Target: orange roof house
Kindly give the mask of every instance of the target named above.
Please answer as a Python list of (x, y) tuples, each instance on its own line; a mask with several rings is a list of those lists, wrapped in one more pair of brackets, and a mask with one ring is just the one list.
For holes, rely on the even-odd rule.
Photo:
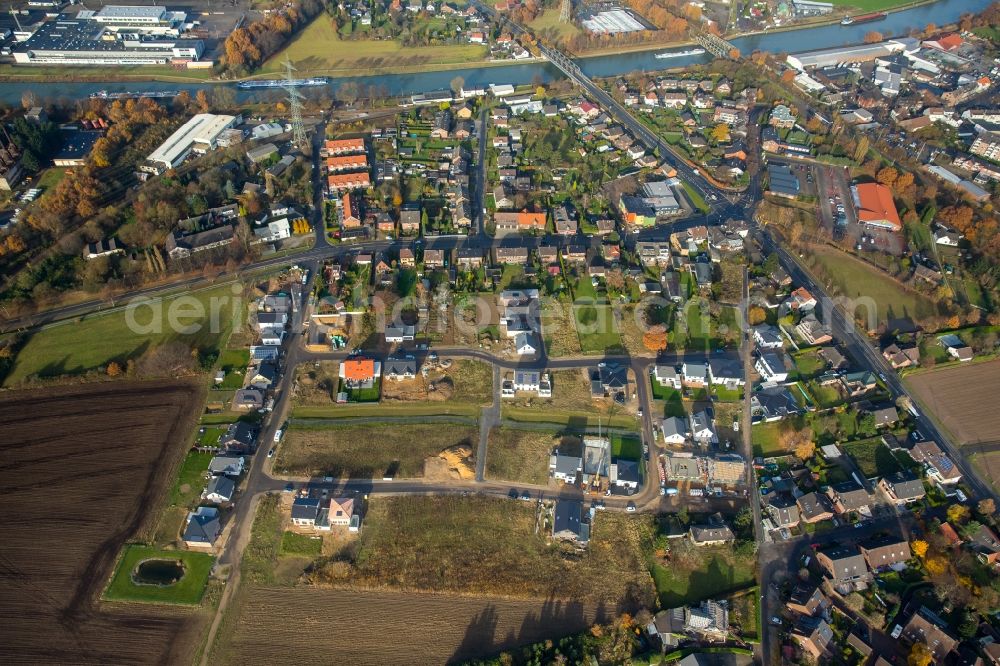
[(356, 206), (355, 206), (349, 193), (345, 193), (342, 198), (342, 227), (347, 228), (355, 228), (360, 226), (361, 222)]
[(890, 189), (878, 183), (865, 183), (854, 186), (854, 197), (857, 208), (859, 222), (868, 225), (896, 231), (901, 230), (902, 226)]
[(334, 191), (341, 190), (360, 189), (369, 187), (370, 183), (368, 172), (359, 172), (357, 173), (334, 174), (328, 175), (328, 189)]
[(961, 36), (956, 33), (952, 33), (926, 43), (929, 45), (944, 51), (952, 51), (962, 46), (963, 40)]
[(530, 212), (520, 212), (518, 215), (517, 221), (519, 228), (526, 229), (535, 229), (544, 230), (546, 222), (546, 214), (543, 212), (536, 213)]
[(348, 359), (341, 363), (341, 377), (349, 382), (363, 382), (372, 380), (375, 376), (375, 361), (371, 359), (358, 358), (360, 359)]
[(363, 154), (358, 155), (346, 155), (327, 157), (326, 162), (326, 166), (329, 171), (338, 171), (362, 169), (367, 169), (367, 156)]
[(331, 140), (326, 140), (324, 146), (327, 154), (340, 155), (354, 153), (361, 153), (365, 152), (365, 148), (364, 139), (359, 138), (353, 139)]

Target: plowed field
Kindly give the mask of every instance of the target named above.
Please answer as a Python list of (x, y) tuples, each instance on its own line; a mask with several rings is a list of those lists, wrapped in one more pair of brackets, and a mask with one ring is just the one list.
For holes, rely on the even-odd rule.
[(197, 383), (174, 381), (96, 384), (0, 394), (0, 539), (0, 650), (4, 663), (158, 664), (190, 662), (199, 635), (199, 612), (161, 607), (102, 603), (98, 600), (123, 543), (155, 528), (156, 508), (186, 445), (196, 409), (204, 402), (204, 389)]
[(987, 407), (1000, 392), (1000, 359), (987, 362), (953, 366), (920, 373), (906, 378), (905, 383), (911, 387), (921, 403), (932, 411), (934, 415), (956, 439), (958, 444), (977, 442), (994, 442), (1000, 440), (1000, 421), (995, 410)]

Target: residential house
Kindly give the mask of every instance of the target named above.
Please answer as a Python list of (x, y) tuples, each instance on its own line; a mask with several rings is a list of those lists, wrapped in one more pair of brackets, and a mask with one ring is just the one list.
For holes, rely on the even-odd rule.
[(904, 505), (918, 501), (924, 497), (926, 493), (922, 482), (913, 475), (903, 472), (899, 472), (893, 475), (879, 480), (878, 486), (891, 501), (898, 506)]
[(684, 444), (690, 432), (687, 421), (685, 419), (674, 416), (664, 418), (661, 422), (661, 431), (663, 435), (665, 443), (679, 445)]
[(249, 375), (248, 385), (261, 390), (265, 390), (271, 387), (277, 377), (277, 370), (273, 363), (261, 363), (254, 372)]
[(609, 474), (609, 481), (615, 486), (633, 491), (637, 489), (640, 481), (639, 462), (631, 460), (617, 459), (611, 463)]
[(767, 351), (760, 354), (756, 360), (754, 366), (757, 371), (765, 382), (772, 383), (778, 383), (787, 381), (792, 365), (788, 356), (781, 350)]
[(702, 410), (691, 414), (689, 418), (690, 424), (689, 430), (694, 441), (705, 446), (718, 443), (718, 436), (714, 427), (714, 422), (708, 410)]
[(409, 204), (403, 206), (400, 211), (400, 227), (401, 233), (408, 234), (419, 233), (421, 222), (421, 212), (419, 204)]
[(767, 512), (777, 527), (782, 528), (789, 528), (797, 526), (800, 521), (800, 513), (795, 499), (786, 493), (782, 493), (770, 498), (767, 507)]
[(979, 560), (985, 564), (990, 565), (995, 565), (1000, 564), (1000, 540), (991, 528), (985, 525), (982, 525), (969, 537), (968, 546), (976, 555)]
[(504, 210), (512, 208), (514, 205), (514, 201), (512, 197), (508, 192), (506, 187), (503, 183), (499, 183), (493, 190), (495, 205), (496, 210)]
[(221, 526), (218, 509), (213, 507), (199, 506), (196, 510), (188, 513), (185, 528), (182, 539), (188, 548), (209, 548), (213, 546), (221, 531)]
[(817, 303), (816, 299), (812, 296), (810, 292), (803, 287), (799, 287), (790, 293), (788, 301), (788, 305), (792, 311), (806, 312), (810, 311), (816, 307)]
[(386, 359), (384, 371), (384, 376), (393, 381), (400, 381), (414, 379), (418, 369), (418, 365), (414, 356), (410, 355), (402, 356), (391, 356)]
[(919, 350), (916, 346), (905, 348), (901, 348), (898, 344), (894, 343), (884, 348), (882, 352), (883, 357), (887, 360), (894, 369), (898, 369), (917, 366), (919, 362), (920, 355)]
[(577, 223), (565, 205), (555, 207), (553, 213), (555, 228), (555, 232), (560, 235), (574, 235), (577, 231)]
[(494, 262), (498, 264), (519, 264), (523, 265), (527, 263), (529, 253), (527, 248), (523, 247), (497, 247), (493, 249), (494, 257)]
[(873, 372), (866, 370), (850, 373), (843, 373), (839, 378), (847, 394), (852, 397), (856, 397), (875, 389), (878, 385), (877, 376)]
[(788, 106), (782, 105), (776, 105), (773, 109), (769, 119), (769, 124), (774, 127), (781, 129), (790, 129), (794, 127), (796, 120), (795, 116), (791, 112)]
[(682, 365), (682, 382), (684, 386), (698, 388), (707, 387), (708, 365), (704, 362), (691, 362), (685, 361)]
[(558, 499), (554, 511), (552, 533), (554, 539), (569, 541), (584, 545), (589, 541), (590, 531), (589, 515), (584, 509), (583, 502), (576, 500), (566, 500)]
[(346, 388), (371, 388), (380, 376), (381, 372), (381, 362), (368, 358), (357, 357), (344, 360), (340, 365), (339, 376)]
[(327, 521), (330, 526), (337, 526), (344, 527), (349, 526), (354, 515), (355, 501), (354, 497), (337, 497), (330, 500), (327, 517)]
[(708, 374), (709, 380), (712, 385), (721, 385), (730, 390), (735, 390), (741, 387), (745, 384), (743, 363), (737, 358), (720, 358), (716, 357), (709, 359), (708, 366)]
[(571, 484), (576, 483), (579, 474), (583, 468), (583, 459), (579, 456), (570, 456), (561, 454), (557, 451), (550, 456), (549, 472), (553, 479)]
[(589, 372), (591, 388), (591, 394), (593, 398), (612, 397), (619, 394), (627, 396), (629, 392), (628, 367), (616, 364), (600, 363), (595, 368), (591, 368)]
[(228, 476), (234, 478), (238, 478), (242, 473), (244, 469), (244, 459), (242, 456), (228, 455), (217, 455), (210, 460), (207, 472), (211, 477), (220, 476)]
[(226, 430), (219, 438), (219, 444), (222, 449), (230, 453), (242, 454), (243, 453), (252, 453), (255, 448), (257, 433), (256, 427), (251, 424), (242, 421), (238, 421), (229, 425)]
[(413, 341), (415, 337), (415, 326), (402, 324), (386, 325), (384, 332), (384, 338), (387, 343), (401, 343), (407, 341)]
[(402, 248), (399, 253), (399, 266), (406, 268), (411, 268), (415, 267), (415, 256), (413, 250), (409, 248)]
[(833, 518), (832, 506), (826, 496), (814, 491), (810, 493), (800, 496), (797, 500), (801, 521), (812, 524)]
[(751, 393), (751, 412), (754, 422), (767, 422), (779, 420), (790, 415), (800, 413), (802, 410), (794, 396), (787, 387), (780, 386), (765, 387)]
[(544, 231), (546, 223), (546, 214), (543, 212), (531, 212), (527, 211), (515, 212), (507, 212), (499, 211), (494, 214), (494, 222), (497, 233), (511, 233), (537, 231)]
[(299, 527), (315, 527), (320, 511), (321, 499), (316, 497), (299, 497), (293, 500), (291, 511), (291, 519), (293, 524)]
[(786, 604), (786, 608), (790, 611), (804, 616), (813, 617), (823, 613), (826, 609), (830, 607), (830, 601), (819, 587), (813, 587), (801, 585), (796, 588)]
[(802, 318), (796, 327), (797, 332), (809, 345), (819, 345), (827, 343), (832, 340), (832, 330), (828, 324), (822, 322), (816, 317), (814, 313), (810, 312)]
[(818, 660), (827, 653), (834, 638), (833, 630), (823, 618), (799, 617), (791, 633), (791, 638), (806, 652), (811, 655), (814, 660)]
[(779, 349), (783, 347), (784, 343), (784, 339), (778, 328), (767, 324), (762, 324), (752, 328), (752, 336), (757, 347), (761, 349)]
[(911, 645), (918, 642), (927, 646), (935, 663), (941, 663), (958, 646), (958, 640), (945, 629), (946, 623), (939, 617), (922, 605), (911, 617), (903, 628), (900, 638)]
[(692, 543), (699, 546), (714, 545), (720, 545), (735, 542), (735, 537), (729, 526), (724, 525), (694, 525), (690, 527), (689, 533)]
[(529, 333), (519, 333), (515, 336), (514, 343), (515, 353), (519, 356), (533, 356), (539, 351), (533, 334)]
[(446, 250), (440, 249), (426, 249), (423, 254), (423, 264), (425, 269), (436, 269), (445, 267), (446, 263)]
[(894, 424), (898, 421), (898, 413), (895, 407), (891, 405), (872, 408), (870, 412), (873, 418), (876, 427), (890, 426)]
[(897, 569), (903, 566), (912, 557), (908, 541), (903, 538), (884, 535), (867, 540), (859, 545), (859, 549), (873, 572), (878, 572), (889, 568)]
[(866, 582), (871, 578), (864, 558), (856, 546), (835, 545), (830, 547), (816, 551), (816, 558), (818, 563), (832, 579), (835, 585), (859, 582)]
[(661, 386), (668, 387), (680, 390), (682, 386), (682, 375), (678, 372), (678, 368), (674, 365), (656, 364), (653, 371), (654, 380)]
[(827, 494), (836, 513), (841, 514), (852, 512), (867, 511), (872, 498), (864, 487), (852, 480), (834, 484), (828, 488)]
[[(241, 389), (235, 392), (232, 404), (234, 411), (249, 412), (260, 411), (264, 406), (265, 400), (263, 392), (257, 389)], [(274, 346), (258, 346), (257, 349), (279, 349)]]
[(209, 502), (221, 504), (230, 502), (235, 492), (235, 481), (231, 478), (225, 475), (213, 477), (209, 482), (206, 488), (202, 493), (202, 499)]

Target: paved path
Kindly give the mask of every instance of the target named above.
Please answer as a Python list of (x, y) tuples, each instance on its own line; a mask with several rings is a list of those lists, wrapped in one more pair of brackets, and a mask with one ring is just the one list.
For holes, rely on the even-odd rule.
[(500, 406), (501, 396), (501, 385), (500, 366), (494, 363), (492, 376), (493, 388), (493, 401), (491, 405), (483, 408), (479, 423), (480, 429), (479, 444), (476, 459), (476, 481), (481, 482), (485, 481), (485, 468), (489, 437), (491, 429), (499, 425), (501, 410)]

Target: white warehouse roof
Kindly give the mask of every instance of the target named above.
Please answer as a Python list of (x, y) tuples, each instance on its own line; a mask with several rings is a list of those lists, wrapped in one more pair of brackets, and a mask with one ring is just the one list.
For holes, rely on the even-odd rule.
[(149, 161), (171, 168), (183, 160), (191, 149), (194, 143), (205, 143), (213, 146), (219, 135), (234, 124), (235, 117), (230, 115), (220, 115), (205, 113), (195, 115), (177, 130), (152, 153), (148, 157)]

